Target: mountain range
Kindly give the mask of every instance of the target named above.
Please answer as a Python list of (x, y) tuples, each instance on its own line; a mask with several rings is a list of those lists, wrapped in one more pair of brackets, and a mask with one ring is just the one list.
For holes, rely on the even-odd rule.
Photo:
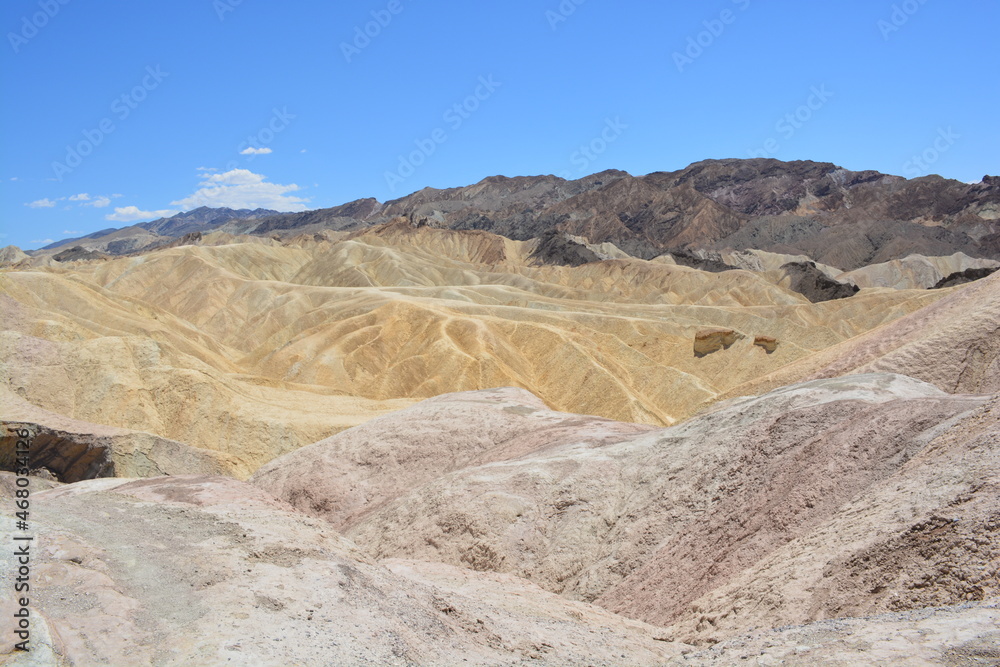
[(804, 254), (821, 263), (847, 270), (915, 255), (942, 256), (960, 252), (971, 257), (1000, 259), (1000, 177), (987, 176), (974, 185), (930, 175), (910, 180), (873, 171), (850, 171), (829, 163), (802, 161), (788, 162), (759, 158), (702, 161), (675, 172), (658, 172), (638, 177), (614, 169), (571, 181), (554, 176), (516, 177), (491, 176), (473, 185), (447, 189), (427, 188), (384, 204), (368, 197), (332, 208), (289, 214), (263, 210), (199, 209), (122, 229), (106, 230), (44, 247), (42, 253), (74, 246), (116, 255), (164, 245), (185, 234), (218, 230), (234, 234), (278, 235), (364, 229), (404, 216), (446, 229), (488, 231), (516, 240), (534, 239), (552, 231), (585, 238), (594, 243), (611, 243), (632, 256), (649, 260), (668, 251), (711, 251), (756, 249), (785, 254)]

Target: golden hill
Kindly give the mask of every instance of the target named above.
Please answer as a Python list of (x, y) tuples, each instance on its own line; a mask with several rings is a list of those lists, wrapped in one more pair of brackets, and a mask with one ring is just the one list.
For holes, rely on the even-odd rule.
[[(398, 221), (354, 235), (305, 236), (286, 242), (211, 234), (199, 245), (179, 246), (130, 257), (0, 271), (0, 294), (4, 311), (0, 365), (9, 389), (36, 406), (75, 419), (146, 432), (223, 454), (235, 476), (246, 477), (267, 460), (376, 416), (443, 393), (506, 386), (526, 388), (554, 409), (656, 425), (671, 425), (737, 387), (938, 301), (947, 291), (868, 289), (849, 299), (814, 304), (763, 275), (747, 271), (710, 273), (654, 261), (615, 259), (576, 267), (537, 265), (530, 259), (535, 241), (519, 242), (485, 232), (445, 230)], [(720, 331), (731, 344), (706, 355), (695, 351), (697, 336)]]

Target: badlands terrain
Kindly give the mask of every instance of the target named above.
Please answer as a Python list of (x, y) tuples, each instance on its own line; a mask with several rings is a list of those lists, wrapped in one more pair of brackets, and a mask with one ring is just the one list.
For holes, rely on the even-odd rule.
[[(206, 208), (119, 230), (107, 230), (36, 251), (0, 249), (0, 416), (4, 424), (0, 480), (5, 525), (13, 525), (15, 433), (27, 430), (31, 440), (32, 653), (17, 652), (6, 630), (0, 665), (671, 664), (1000, 664), (1000, 197), (1000, 178), (969, 185), (935, 177), (910, 180), (822, 163), (724, 159), (642, 177), (608, 171), (571, 182), (554, 177), (491, 178), (464, 188), (421, 191), (390, 203), (365, 200), (302, 214)], [(12, 619), (14, 601), (4, 594), (0, 616)], [(12, 581), (12, 559), (0, 559), (4, 581)]]

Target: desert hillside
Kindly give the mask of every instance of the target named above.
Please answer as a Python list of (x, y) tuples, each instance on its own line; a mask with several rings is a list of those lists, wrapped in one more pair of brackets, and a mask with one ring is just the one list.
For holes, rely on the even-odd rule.
[(145, 432), (223, 454), (232, 473), (244, 478), (270, 459), (386, 412), (444, 393), (511, 385), (527, 389), (554, 409), (654, 425), (670, 425), (692, 414), (729, 390), (911, 313), (946, 296), (945, 290), (870, 288), (848, 298), (811, 303), (780, 270), (707, 272), (669, 262), (623, 257), (571, 266), (545, 264), (535, 257), (538, 241), (515, 241), (486, 232), (442, 230), (401, 220), (345, 237), (300, 237), (284, 242), (227, 236), (134, 256), (7, 270), (0, 275), (5, 314), (1, 356), (8, 390), (37, 407), (75, 419)]
[[(29, 253), (11, 247), (0, 252), (0, 494), (5, 522), (14, 526), (20, 478), (31, 484), (33, 654), (0, 648), (3, 665), (578, 664), (624, 665), (833, 664), (997, 664), (1000, 654), (1000, 278), (996, 238), (997, 179), (970, 185), (930, 177), (914, 181), (815, 162), (711, 161), (639, 178), (613, 171), (570, 182), (555, 177), (493, 178), (465, 188), (420, 191), (390, 203), (361, 200), (334, 209), (282, 215), (266, 209), (203, 209)], [(16, 459), (23, 440), (31, 442), (28, 466)], [(0, 611), (11, 618), (17, 602), (4, 596)], [(14, 577), (13, 561), (5, 559), (0, 576)]]

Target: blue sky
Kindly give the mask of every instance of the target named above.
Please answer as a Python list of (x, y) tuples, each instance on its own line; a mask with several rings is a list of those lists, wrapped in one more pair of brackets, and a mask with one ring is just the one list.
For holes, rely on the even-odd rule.
[(785, 160), (809, 159), (909, 176), (935, 173), (969, 182), (1000, 171), (1000, 132), (997, 128), (1000, 2), (981, 0), (793, 2), (789, 0), (715, 0), (697, 3), (588, 0), (515, 0), (475, 3), (393, 0), (327, 2), (244, 0), (106, 0), (5, 0), (0, 8), (3, 103), (0, 186), (0, 242), (33, 249), (51, 240), (142, 221), (202, 205), (259, 206), (284, 210), (323, 208), (370, 195), (384, 201), (422, 188), (467, 185), (489, 175), (556, 174), (572, 178), (614, 167), (636, 174), (678, 169), (700, 159), (765, 155)]

